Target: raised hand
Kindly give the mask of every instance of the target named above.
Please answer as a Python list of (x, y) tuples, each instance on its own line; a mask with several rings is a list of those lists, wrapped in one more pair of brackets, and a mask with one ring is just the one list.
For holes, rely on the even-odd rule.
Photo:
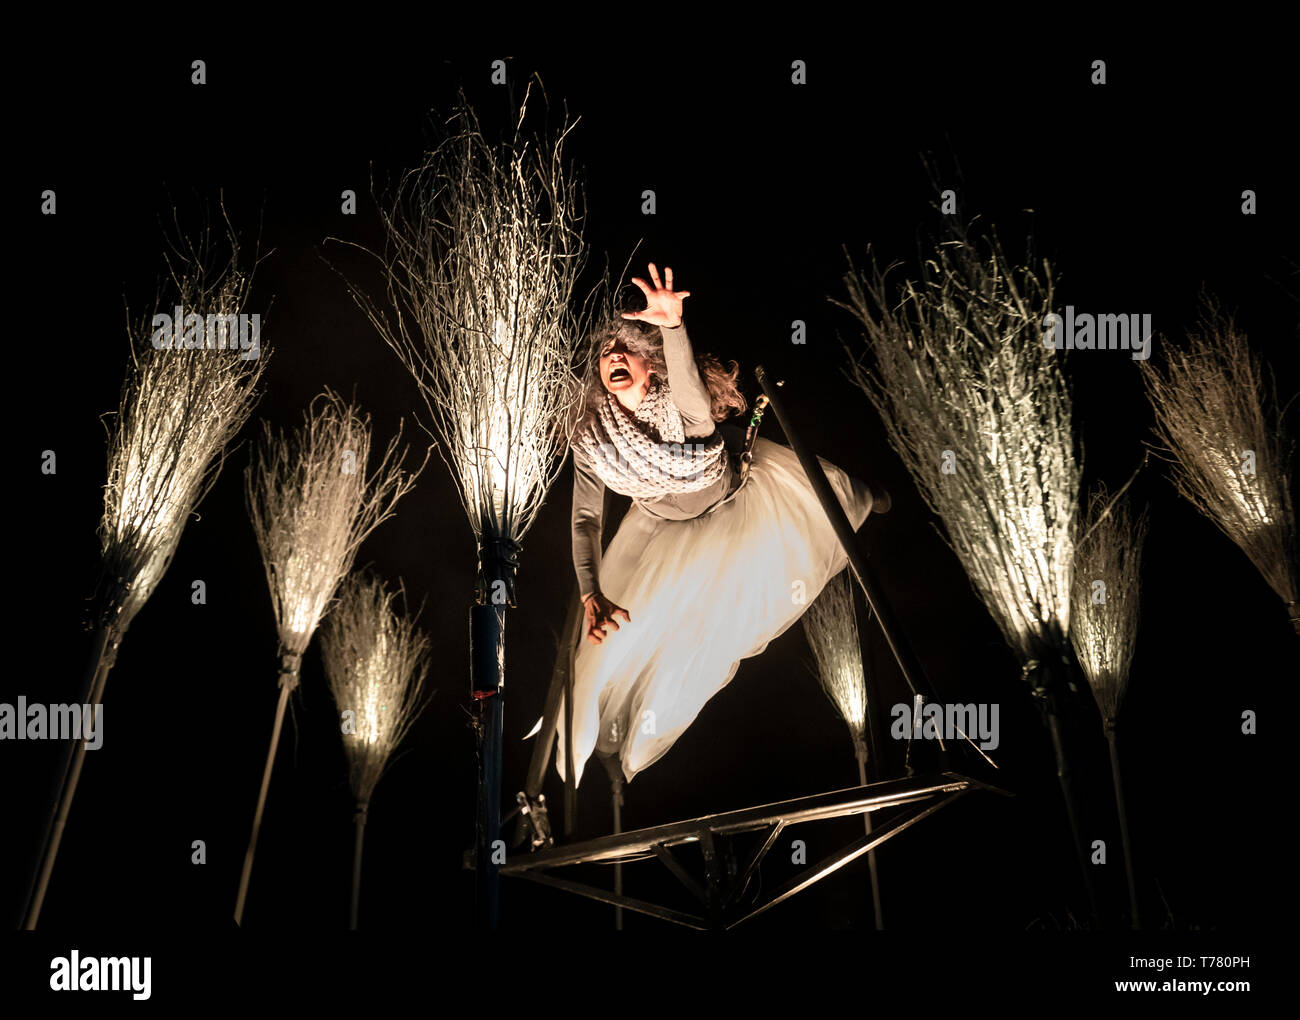
[(626, 622), (630, 622), (630, 615), (627, 610), (615, 604), (597, 591), (584, 600), (585, 632), (588, 640), (594, 644), (600, 644), (605, 638), (605, 625), (612, 626), (616, 632), (620, 628), (614, 618), (616, 614), (622, 614)]
[(641, 320), (653, 325), (672, 328), (681, 325), (682, 319), (683, 299), (691, 295), (689, 291), (673, 292), (673, 273), (670, 267), (665, 267), (663, 284), (655, 265), (651, 262), (648, 266), (653, 288), (642, 278), (633, 278), (632, 282), (639, 287), (646, 296), (647, 306), (645, 310), (637, 312), (623, 312), (624, 318)]

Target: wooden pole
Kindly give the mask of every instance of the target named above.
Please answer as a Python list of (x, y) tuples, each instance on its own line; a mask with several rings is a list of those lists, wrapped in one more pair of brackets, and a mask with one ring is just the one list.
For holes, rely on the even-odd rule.
[(271, 740), (265, 764), (249, 841), (243, 865), (234, 913), (235, 924), (241, 924), (263, 815), (286, 708), (291, 691), (298, 685), (301, 655), (282, 653), (279, 683), (279, 694)]
[(1115, 720), (1111, 719), (1104, 723), (1109, 746), (1113, 783), (1123, 849), (1131, 913), (1131, 925), (1134, 930), (1140, 930), (1141, 926), (1126, 809), (1123, 793), (1120, 766), (1117, 748), (1117, 737)]
[(1039, 666), (1031, 690), (1050, 736), (1056, 761), (1058, 781), (1067, 812), (1071, 836), (1087, 897), (1094, 928), (1098, 926), (1100, 917), (1094, 885), (1086, 851), (1080, 817), (1056, 706), (1056, 693), (1054, 689), (1055, 672), (1044, 666)]
[(358, 924), (359, 898), (361, 880), (363, 843), (368, 810), (368, 801), (357, 801), (354, 817), (355, 828), (353, 869), (350, 910), (349, 930), (357, 930)]
[[(48, 830), (25, 920), (25, 930), (35, 930), (76, 791), (86, 752), (85, 739), (74, 739), (69, 742), (63, 770), (63, 777), (54, 815), (47, 826)], [(115, 662), (122, 635), (113, 625), (105, 625), (96, 629), (92, 644), (92, 653), (87, 668), (82, 705), (92, 708), (101, 703), (107, 677)]]

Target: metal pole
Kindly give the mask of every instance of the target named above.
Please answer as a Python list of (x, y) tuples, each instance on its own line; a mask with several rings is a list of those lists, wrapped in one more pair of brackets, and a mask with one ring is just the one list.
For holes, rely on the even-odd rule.
[[(873, 848), (868, 854), (868, 860), (875, 924), (876, 930), (883, 930), (883, 917), (877, 865), (876, 852)], [(857, 757), (860, 785), (867, 786), (866, 761), (867, 757), (865, 744), (858, 742), (859, 747), (855, 748)], [(871, 815), (869, 811), (863, 813), (865, 834), (869, 837), (872, 833)]]
[(471, 607), (471, 647), (472, 693), (477, 703), (479, 726), (479, 781), (476, 868), (476, 910), (478, 924), (481, 930), (496, 931), (499, 916), (499, 865), (492, 860), (500, 834), (500, 810), (503, 710), (503, 649), (505, 614), (505, 604), (478, 603)]

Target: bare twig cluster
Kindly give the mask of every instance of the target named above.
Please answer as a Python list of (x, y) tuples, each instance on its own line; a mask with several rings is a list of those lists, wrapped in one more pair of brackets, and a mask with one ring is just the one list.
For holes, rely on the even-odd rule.
[[(102, 561), (112, 589), (100, 609), (102, 616), (124, 630), (148, 599), (170, 564), (186, 521), (217, 479), (224, 461), (224, 450), (250, 416), (266, 357), (243, 358), (237, 349), (153, 345), (151, 315), (130, 327), (133, 360), (122, 389), (118, 411), (109, 432), (107, 483), (104, 489), (104, 511), (99, 527)], [(206, 233), (168, 259), (172, 302), (201, 315), (236, 316), (245, 311), (252, 275), (239, 268), (236, 236), (228, 221), (230, 252), (228, 262), (217, 264)]]
[(856, 748), (864, 744), (867, 713), (867, 693), (851, 584), (846, 569), (830, 580), (817, 598), (808, 607), (801, 618), (806, 637), (817, 663), (820, 682), (827, 696), (847, 725)]
[(1114, 727), (1126, 692), (1140, 617), (1140, 576), (1142, 553), (1148, 525), (1146, 512), (1134, 515), (1125, 496), (1115, 501), (1102, 485), (1090, 495), (1084, 535), (1076, 548), (1070, 636), (1078, 661), (1093, 691), (1106, 728)]
[(389, 308), (382, 308), (352, 287), (354, 298), (415, 379), (433, 420), (433, 434), (458, 486), (465, 510), (478, 540), (524, 537), (559, 469), (573, 431), (579, 377), (574, 370), (585, 326), (570, 307), (585, 251), (581, 228), (582, 192), (574, 172), (561, 155), (569, 124), (552, 140), (527, 141), (521, 131), (527, 107), (526, 95), (511, 139), (490, 144), (465, 100), (450, 119), (447, 136), (417, 169), (406, 174), (383, 218), (387, 244), (381, 257)]
[(1165, 344), (1166, 364), (1163, 372), (1150, 366), (1144, 377), (1154, 411), (1157, 437), (1172, 461), (1172, 478), (1177, 490), (1242, 550), (1278, 596), (1287, 603), (1296, 626), (1300, 631), (1300, 570), (1297, 566), (1296, 519), (1290, 491), (1294, 443), (1285, 432), (1272, 383), (1260, 359), (1250, 351), (1246, 337), (1211, 299), (1207, 298), (1199, 327), (1181, 347)]
[(321, 627), (321, 657), (337, 708), (354, 713), (351, 732), (344, 732), (344, 743), (350, 767), (350, 786), (358, 802), (368, 802), (393, 750), (401, 742), (421, 708), (422, 691), (429, 671), (429, 643), (412, 619), (396, 608), (396, 597), (403, 589), (388, 591), (382, 581), (367, 573), (351, 573), (341, 584), (337, 600)]
[(929, 506), (942, 520), (948, 541), (1010, 645), (1025, 663), (1038, 658), (1045, 648), (1063, 649), (1069, 624), (1073, 549), (1081, 470), (1074, 451), (1070, 397), (1057, 355), (1043, 344), (1042, 325), (1052, 306), (1051, 268), (1044, 262), (1042, 279), (1028, 268), (1012, 271), (996, 240), (986, 257), (964, 240), (942, 244), (918, 281), (905, 283), (897, 304), (887, 299), (884, 273), (874, 266), (870, 275), (852, 270), (846, 277), (850, 310), (863, 326), (868, 349), (876, 356), (874, 373), (855, 356), (849, 374), (877, 408), (889, 438)]
[(246, 502), (263, 559), (281, 643), (287, 653), (303, 654), (341, 579), (351, 568), (360, 544), (377, 526), (392, 515), (397, 501), (412, 488), (420, 470), (410, 474), (400, 467), (407, 450), (399, 450), (400, 434), (391, 440), (377, 466), (367, 475), (371, 446), (371, 419), (327, 389), (313, 401), (300, 428), (278, 435), (264, 422), (264, 435), (246, 472)]

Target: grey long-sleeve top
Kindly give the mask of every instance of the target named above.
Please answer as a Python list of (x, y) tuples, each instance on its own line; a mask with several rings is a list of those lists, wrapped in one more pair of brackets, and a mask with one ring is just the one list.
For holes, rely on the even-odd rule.
[[(573, 449), (574, 463), (574, 485), (572, 507), (572, 538), (573, 560), (582, 598), (598, 590), (604, 491), (605, 487), (586, 455), (576, 445)], [(675, 328), (661, 328), (670, 391), (675, 405), (682, 416), (685, 437), (699, 439), (710, 437), (717, 427), (711, 416), (710, 395), (699, 374), (687, 332), (683, 324)], [(636, 500), (642, 508), (654, 515), (673, 520), (684, 520), (698, 516), (728, 494), (732, 479), (730, 467), (713, 486), (696, 492), (667, 495), (648, 500)]]

